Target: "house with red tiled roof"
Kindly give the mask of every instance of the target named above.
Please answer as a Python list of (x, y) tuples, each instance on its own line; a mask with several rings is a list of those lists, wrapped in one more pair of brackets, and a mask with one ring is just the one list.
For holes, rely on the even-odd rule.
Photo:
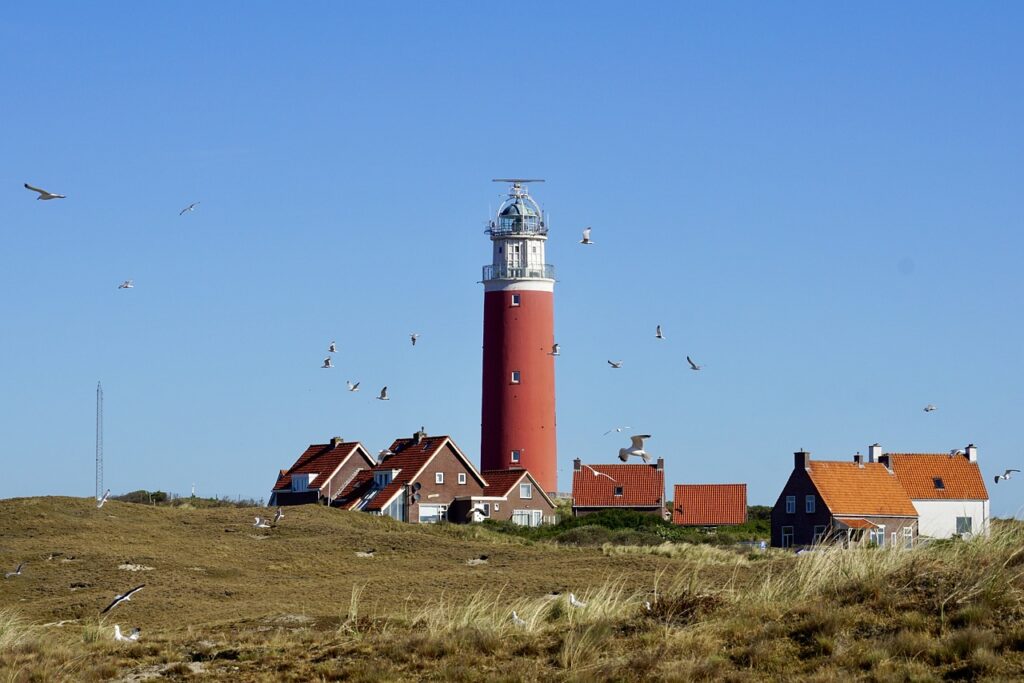
[(521, 468), (486, 470), (480, 472), (487, 483), (481, 495), (458, 495), (448, 510), (453, 520), (478, 522), (487, 519), (511, 522), (526, 526), (535, 526), (556, 521), (554, 517), (555, 504), (528, 470)]
[(892, 471), (910, 498), (919, 516), (919, 536), (933, 538), (968, 537), (972, 535), (988, 533), (990, 518), (989, 497), (978, 462), (977, 447), (972, 445), (946, 453), (883, 453), (879, 443), (869, 447), (869, 462), (879, 462)]
[(675, 484), (672, 505), (672, 522), (679, 525), (692, 526), (715, 526), (744, 524), (747, 520), (746, 484)]
[(572, 511), (574, 516), (580, 516), (606, 509), (625, 509), (666, 516), (665, 504), (664, 461), (661, 457), (653, 464), (606, 464), (584, 465), (578, 457), (574, 462), (572, 485)]
[(372, 466), (376, 463), (360, 442), (347, 442), (340, 437), (333, 437), (328, 444), (311, 444), (289, 469), (280, 471), (271, 493), (269, 505), (280, 506), (315, 503), (330, 499), (348, 485), (358, 471)]
[(779, 547), (809, 546), (833, 540), (850, 546), (868, 542), (881, 546), (913, 546), (918, 532), (918, 513), (906, 491), (892, 470), (878, 462), (866, 462), (864, 456), (857, 454), (852, 461), (827, 461), (811, 460), (809, 452), (799, 451), (794, 454), (794, 467), (771, 513), (772, 546)]
[(374, 466), (358, 472), (338, 496), (335, 504), (346, 509), (363, 511), (412, 523), (428, 523), (442, 521), (466, 521), (451, 518), (450, 507), (457, 497), (469, 497), (482, 495), (487, 482), (449, 436), (429, 436), (421, 430), (415, 433), (413, 437), (396, 439)]

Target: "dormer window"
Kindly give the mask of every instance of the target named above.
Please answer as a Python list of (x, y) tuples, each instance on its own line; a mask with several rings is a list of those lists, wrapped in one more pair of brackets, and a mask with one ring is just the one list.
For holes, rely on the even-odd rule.
[(309, 473), (304, 473), (302, 474), (293, 474), (291, 478), (291, 490), (296, 492), (308, 490), (309, 478)]
[(623, 488), (622, 486), (618, 486), (614, 488), (614, 495), (617, 496), (622, 496), (623, 494)]
[(940, 477), (933, 477), (933, 482), (935, 490), (945, 490), (944, 480)]

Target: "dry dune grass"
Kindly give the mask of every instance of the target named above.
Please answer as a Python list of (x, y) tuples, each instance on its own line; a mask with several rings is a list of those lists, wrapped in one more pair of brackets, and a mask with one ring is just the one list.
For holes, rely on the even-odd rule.
[[(580, 549), (525, 542), (476, 527), (422, 527), (316, 507), (291, 508), (279, 528), (253, 530), (255, 510), (155, 508), (114, 502), (97, 511), (87, 499), (48, 498), (0, 501), (0, 564), (28, 561), (24, 575), (0, 584), (0, 681), (65, 680), (140, 680), (144, 677), (224, 681), (411, 680), (845, 680), (1018, 679), (1024, 677), (1024, 536), (1020, 525), (1003, 524), (989, 539), (934, 545), (910, 552), (822, 550), (799, 557), (771, 553), (756, 560), (727, 550), (697, 546)], [(101, 618), (98, 613), (114, 594), (139, 583), (147, 585), (134, 599)], [(143, 628), (139, 643), (114, 643), (111, 628)], [(571, 590), (587, 607), (573, 608), (566, 597)], [(470, 567), (466, 559), (486, 554), (488, 562)], [(375, 548), (374, 558), (357, 558), (356, 551)], [(153, 568), (135, 572), (118, 568), (128, 564)]]

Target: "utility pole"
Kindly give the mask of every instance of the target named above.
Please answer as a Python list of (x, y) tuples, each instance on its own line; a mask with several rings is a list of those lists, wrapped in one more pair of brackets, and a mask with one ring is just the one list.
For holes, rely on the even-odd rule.
[(103, 494), (103, 392), (100, 381), (97, 385), (96, 402), (96, 444), (95, 467), (95, 494), (96, 500), (100, 500)]

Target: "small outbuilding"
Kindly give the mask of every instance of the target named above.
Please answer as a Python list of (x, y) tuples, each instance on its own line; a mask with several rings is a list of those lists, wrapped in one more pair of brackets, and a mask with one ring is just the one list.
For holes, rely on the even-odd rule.
[(746, 484), (675, 484), (672, 505), (672, 522), (677, 525), (706, 527), (744, 524), (747, 520), (747, 507)]
[(654, 464), (606, 464), (584, 465), (578, 457), (574, 462), (572, 486), (572, 511), (574, 516), (581, 516), (606, 509), (634, 510), (666, 517), (664, 473), (664, 459), (658, 458)]

